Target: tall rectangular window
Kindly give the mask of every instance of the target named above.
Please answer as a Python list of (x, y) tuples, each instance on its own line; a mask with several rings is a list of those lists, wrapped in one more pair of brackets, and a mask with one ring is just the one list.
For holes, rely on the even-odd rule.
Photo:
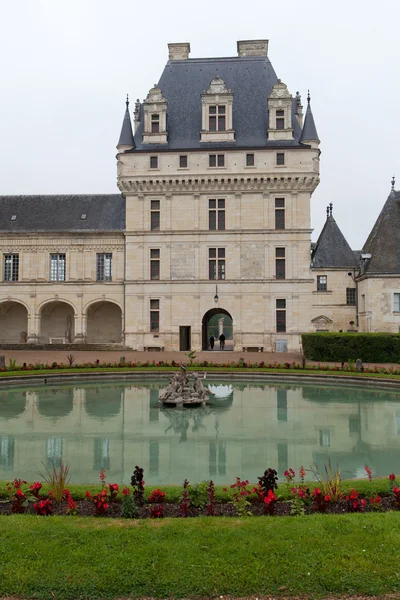
[(151, 249), (150, 252), (150, 279), (153, 280), (159, 280), (160, 278), (160, 249)]
[(155, 332), (159, 331), (159, 321), (160, 303), (159, 299), (151, 299), (150, 302), (150, 331)]
[(209, 230), (225, 230), (225, 199), (209, 199)]
[[(394, 312), (400, 312), (400, 293), (394, 293)], [(364, 306), (363, 310), (365, 311), (365, 297), (363, 294), (364, 302)]]
[(209, 248), (209, 280), (225, 280), (225, 248)]
[(66, 254), (50, 254), (50, 281), (65, 281), (66, 259)]
[(226, 107), (223, 105), (215, 105), (213, 106), (209, 106), (209, 131), (226, 131)]
[(281, 230), (285, 229), (285, 199), (283, 198), (276, 198), (275, 201), (275, 229), (279, 229)]
[(152, 231), (156, 231), (160, 230), (160, 201), (158, 200), (151, 200), (150, 209), (150, 227)]
[(254, 158), (254, 154), (252, 153), (248, 154), (246, 154), (246, 166), (254, 166), (255, 162)]
[(285, 114), (284, 110), (276, 110), (276, 129), (284, 129), (285, 127), (285, 121), (284, 116)]
[(158, 167), (158, 157), (156, 156), (151, 156), (150, 159), (150, 168), (153, 169), (157, 169)]
[(225, 155), (223, 154), (217, 154), (219, 155), (214, 154), (210, 154), (209, 157), (209, 167), (224, 167), (225, 165)]
[(346, 304), (349, 305), (356, 305), (356, 288), (346, 288)]
[(19, 254), (4, 254), (4, 281), (18, 281), (19, 277)]
[(319, 276), (317, 276), (317, 291), (327, 291), (327, 276), (323, 275)]
[(159, 133), (160, 129), (160, 115), (155, 113), (151, 115), (151, 132), (154, 133)]
[(286, 299), (276, 299), (276, 331), (279, 333), (286, 333)]
[(62, 459), (63, 442), (62, 438), (48, 438), (46, 442), (46, 467), (59, 467), (61, 463)]
[(97, 281), (112, 281), (112, 253), (105, 253), (103, 254), (97, 254), (96, 261), (96, 277)]
[(276, 165), (281, 166), (285, 165), (285, 154), (283, 153), (277, 153), (276, 156)]
[(286, 277), (286, 271), (285, 264), (286, 260), (285, 255), (285, 248), (276, 248), (275, 251), (275, 259), (276, 275), (276, 279), (285, 279)]
[(93, 459), (93, 470), (99, 471), (102, 469), (110, 469), (110, 440), (105, 438), (94, 438)]
[(180, 155), (179, 158), (179, 167), (182, 168), (187, 168), (188, 166), (188, 156), (186, 155)]

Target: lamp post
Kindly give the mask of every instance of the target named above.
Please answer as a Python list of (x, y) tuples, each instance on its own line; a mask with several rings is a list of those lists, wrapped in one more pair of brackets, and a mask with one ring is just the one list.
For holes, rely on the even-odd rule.
[(219, 300), (218, 293), (218, 289), (216, 284), (216, 292), (214, 297), (214, 301), (217, 306)]

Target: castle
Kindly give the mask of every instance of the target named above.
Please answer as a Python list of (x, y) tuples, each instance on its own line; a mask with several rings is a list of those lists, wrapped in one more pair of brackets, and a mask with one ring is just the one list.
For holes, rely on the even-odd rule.
[(308, 95), (304, 114), (300, 93), (292, 94), (276, 74), (268, 57), (268, 40), (237, 41), (237, 56), (225, 58), (189, 58), (190, 43), (168, 44), (169, 58), (158, 83), (151, 88), (144, 102), (135, 102), (132, 124), (128, 100), (117, 149), (117, 195), (0, 196), (0, 344), (70, 344), (123, 345), (132, 349), (199, 350), (208, 348), (209, 324), (214, 317), (229, 324), (232, 335), (226, 348), (238, 350), (300, 350), (302, 331), (400, 331), (400, 262), (399, 227), (400, 193), (393, 188), (361, 252), (353, 251), (339, 229), (329, 205), (326, 222), (316, 244), (311, 244), (310, 199), (319, 182), (320, 143)]

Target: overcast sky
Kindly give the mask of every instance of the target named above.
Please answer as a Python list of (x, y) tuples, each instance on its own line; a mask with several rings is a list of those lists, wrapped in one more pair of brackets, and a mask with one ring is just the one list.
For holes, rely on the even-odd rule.
[(236, 55), (236, 40), (269, 38), (269, 56), (277, 74), (293, 94), (299, 89), (304, 101), (310, 87), (313, 111), (321, 143), (321, 183), (312, 197), (313, 240), (317, 239), (326, 216), (325, 206), (333, 201), (335, 218), (353, 249), (361, 248), (389, 193), (391, 176), (398, 174), (396, 189), (400, 189), (400, 119), (397, 113), (400, 94), (399, 0), (334, 0), (283, 1), (259, 0), (204, 0), (197, 2), (174, 0), (155, 0), (148, 2), (133, 0), (0, 0), (0, 107), (0, 194), (116, 193), (116, 148), (125, 107), (125, 97), (128, 92), (133, 104), (136, 98), (143, 99), (160, 76), (167, 60), (167, 42), (190, 41), (192, 57)]

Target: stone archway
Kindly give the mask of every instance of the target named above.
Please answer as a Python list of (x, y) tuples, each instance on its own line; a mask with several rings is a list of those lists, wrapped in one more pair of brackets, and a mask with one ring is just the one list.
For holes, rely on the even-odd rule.
[(0, 304), (0, 342), (5, 343), (26, 343), (28, 323), (28, 312), (25, 306), (21, 303), (9, 300)]
[(47, 303), (41, 308), (40, 315), (40, 339), (41, 343), (48, 343), (52, 341), (56, 343), (63, 343), (63, 340), (68, 343), (73, 343), (74, 339), (74, 311), (73, 307), (65, 302), (56, 300)]
[(122, 312), (119, 306), (109, 301), (99, 301), (89, 306), (87, 312), (87, 331), (86, 338), (88, 343), (121, 343), (122, 339)]
[[(210, 335), (213, 334), (214, 338), (218, 340), (220, 334), (222, 329), (226, 339), (225, 350), (233, 350), (233, 322), (232, 317), (229, 312), (224, 309), (218, 308), (214, 308), (205, 313), (202, 320), (202, 350), (206, 350), (210, 349), (209, 342)], [(219, 342), (216, 341), (215, 348), (217, 351), (219, 348)]]

